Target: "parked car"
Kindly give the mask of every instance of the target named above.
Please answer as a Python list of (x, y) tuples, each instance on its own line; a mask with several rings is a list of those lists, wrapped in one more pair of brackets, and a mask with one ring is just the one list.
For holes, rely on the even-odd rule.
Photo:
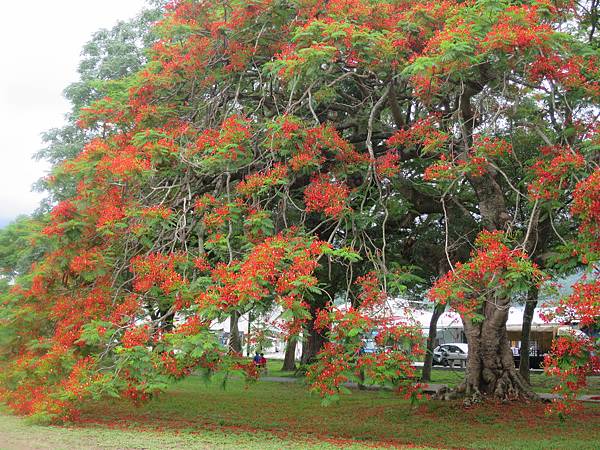
[(443, 344), (435, 348), (433, 352), (433, 364), (436, 365), (436, 364), (446, 366), (450, 365), (454, 366), (457, 361), (462, 365), (466, 365), (466, 361), (468, 356), (468, 345), (463, 343), (449, 343), (447, 344)]

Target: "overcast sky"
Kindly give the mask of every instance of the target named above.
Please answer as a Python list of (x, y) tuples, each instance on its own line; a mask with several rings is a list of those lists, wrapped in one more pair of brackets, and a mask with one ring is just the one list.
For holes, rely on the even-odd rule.
[(49, 170), (46, 164), (32, 160), (32, 155), (42, 147), (40, 135), (45, 130), (62, 125), (69, 106), (62, 94), (63, 89), (70, 83), (77, 80), (77, 68), (82, 47), (98, 29), (111, 27), (119, 21), (133, 17), (144, 7), (144, 0), (30, 0), (2, 2), (2, 11), (0, 20), (0, 227), (20, 214), (32, 213), (43, 195), (31, 192), (31, 185)]

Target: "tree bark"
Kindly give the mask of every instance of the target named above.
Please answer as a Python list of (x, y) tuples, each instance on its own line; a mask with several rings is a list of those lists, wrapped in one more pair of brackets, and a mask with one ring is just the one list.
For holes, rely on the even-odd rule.
[(437, 323), (439, 318), (443, 313), (445, 309), (445, 304), (437, 303), (434, 308), (429, 327), (429, 333), (427, 343), (426, 354), (421, 379), (423, 381), (431, 381), (431, 374), (433, 362), (433, 351), (435, 347), (437, 332)]
[[(315, 329), (315, 319), (320, 309), (324, 308), (330, 304), (329, 296), (324, 295), (314, 298), (310, 308), (311, 319), (307, 323), (304, 329), (304, 338), (302, 344), (302, 353), (300, 361), (302, 365), (313, 363), (317, 354), (328, 340), (327, 334), (329, 330), (323, 330), (320, 332)], [(335, 292), (334, 288), (331, 292)]]
[(463, 318), (463, 324), (469, 347), (469, 351), (465, 381), (457, 390), (467, 396), (467, 402), (478, 402), (485, 395), (503, 400), (530, 399), (537, 399), (536, 395), (516, 369), (509, 343), (505, 324), (508, 318), (509, 300), (495, 299), (495, 302), (487, 301), (483, 308), (484, 320), (475, 322), (467, 318)]
[(535, 309), (538, 301), (538, 289), (534, 287), (529, 291), (523, 314), (522, 330), (519, 367), (519, 372), (525, 381), (530, 385), (530, 331)]
[(237, 311), (233, 311), (230, 316), (230, 333), (228, 345), (229, 351), (231, 353), (241, 353), (242, 349), (242, 344), (239, 335), (239, 330), (238, 323), (240, 315)]
[(315, 318), (314, 320), (315, 313), (312, 313), (313, 317), (307, 324), (306, 330), (307, 336), (303, 343), (301, 362), (303, 364), (307, 364), (312, 363), (315, 359), (317, 354), (327, 341), (327, 337), (323, 334), (317, 331), (314, 327)]
[(297, 344), (297, 338), (290, 338), (287, 343), (285, 353), (284, 360), (282, 368), (282, 371), (296, 371), (295, 357), (295, 353)]
[(251, 324), (253, 319), (253, 315), (251, 311), (248, 314), (247, 334), (246, 335), (246, 348), (247, 356), (250, 357), (251, 355), (251, 344), (250, 340), (251, 328)]
[[(504, 400), (522, 399), (537, 399), (536, 395), (516, 369), (507, 334), (506, 325), (510, 304), (510, 298), (494, 298), (485, 300), (479, 312), (484, 316), (479, 320), (473, 321), (468, 317), (462, 317), (469, 350), (465, 380), (458, 390), (467, 396), (466, 403), (480, 401), (484, 395)], [(480, 177), (467, 177), (478, 199), (478, 205), (483, 224), (487, 230), (505, 230), (511, 219), (506, 203), (504, 192), (497, 180), (495, 171), (490, 166), (488, 172)], [(474, 117), (470, 100), (478, 90), (466, 89), (462, 96), (460, 107), (464, 123), (463, 138), (465, 150), (469, 150), (472, 144), (474, 124)]]

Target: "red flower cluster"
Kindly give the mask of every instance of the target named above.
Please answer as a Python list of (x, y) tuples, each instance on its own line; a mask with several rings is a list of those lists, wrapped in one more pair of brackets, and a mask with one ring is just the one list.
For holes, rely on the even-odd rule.
[(312, 179), (311, 184), (304, 190), (304, 198), (307, 212), (322, 212), (328, 216), (336, 219), (340, 217), (347, 208), (346, 202), (349, 195), (349, 191), (345, 183), (332, 181), (327, 175), (321, 175)]
[(151, 169), (151, 159), (149, 155), (132, 145), (126, 145), (113, 154), (112, 152), (104, 155), (100, 162), (98, 163), (97, 170), (101, 172), (105, 171), (121, 179), (126, 179), (133, 175), (142, 173)]
[(529, 184), (529, 193), (534, 199), (547, 200), (557, 199), (567, 186), (570, 179), (575, 173), (585, 165), (585, 160), (582, 155), (567, 148), (556, 148), (551, 151), (556, 154), (552, 159), (537, 161), (531, 168), (535, 179)]
[(324, 242), (316, 241), (308, 242), (300, 237), (287, 233), (268, 238), (253, 248), (242, 263), (235, 261), (231, 265), (219, 264), (210, 272), (215, 285), (197, 297), (196, 302), (201, 307), (214, 307), (224, 311), (263, 301), (275, 297), (281, 302), (290, 302), (297, 306), (296, 313), (303, 317), (302, 311), (306, 311), (306, 304), (301, 302), (302, 296), (307, 290), (316, 285), (317, 280), (311, 275), (318, 265), (318, 259), (322, 254)]
[(140, 300), (136, 294), (132, 294), (125, 297), (120, 303), (116, 305), (109, 318), (110, 322), (116, 325), (121, 325), (124, 323), (126, 323), (135, 318), (137, 312), (141, 309), (141, 305)]
[(237, 185), (237, 191), (243, 195), (250, 196), (260, 194), (267, 190), (270, 187), (285, 183), (287, 180), (288, 172), (288, 168), (281, 164), (276, 164), (274, 167), (266, 171), (252, 174), (248, 176), (241, 182)]
[(394, 135), (387, 140), (387, 145), (391, 147), (401, 147), (422, 146), (424, 152), (432, 152), (439, 151), (448, 140), (450, 135), (442, 131), (436, 126), (438, 119), (436, 115), (431, 115), (426, 118), (416, 121), (409, 129), (397, 131)]
[(252, 133), (249, 120), (234, 115), (225, 119), (219, 129), (211, 129), (204, 131), (196, 141), (195, 147), (192, 151), (193, 154), (200, 153), (203, 155), (202, 164), (208, 169), (216, 171), (229, 170), (243, 163), (253, 154), (249, 142)]
[(561, 414), (567, 414), (574, 410), (581, 407), (581, 403), (577, 401), (578, 392), (587, 385), (587, 376), (600, 373), (600, 356), (595, 353), (597, 349), (592, 340), (578, 335), (558, 336), (553, 342), (551, 352), (545, 356), (544, 361), (545, 372), (549, 375), (558, 378), (558, 382), (552, 392), (559, 394), (560, 398), (549, 405), (549, 411), (555, 411)]
[(401, 159), (399, 153), (395, 150), (390, 150), (383, 155), (377, 158), (375, 162), (375, 169), (378, 176), (384, 178), (392, 178), (398, 174), (400, 170), (400, 163)]
[(355, 284), (360, 287), (360, 291), (358, 295), (358, 303), (361, 309), (367, 311), (376, 309), (381, 307), (387, 298), (387, 293), (381, 290), (380, 282), (375, 272), (370, 272), (365, 275), (357, 278)]
[(479, 236), (476, 243), (479, 248), (471, 256), (470, 260), (463, 264), (458, 262), (454, 269), (436, 281), (434, 285), (429, 292), (429, 297), (432, 301), (443, 304), (448, 303), (461, 314), (471, 318), (480, 307), (482, 299), (491, 292), (498, 289), (509, 291), (522, 280), (527, 280), (529, 284), (539, 284), (544, 280), (545, 276), (522, 250), (513, 250), (503, 243), (504, 233), (498, 231), (494, 232), (483, 231)]
[(317, 168), (326, 160), (328, 156), (332, 156), (345, 166), (355, 166), (368, 163), (369, 159), (367, 155), (359, 153), (351, 143), (341, 137), (333, 127), (324, 124), (316, 127), (310, 127), (304, 126), (303, 122), (291, 117), (285, 116), (273, 124), (265, 141), (265, 145), (275, 150), (279, 155), (289, 157), (287, 163), (293, 172), (299, 172), (313, 170)]
[(344, 346), (333, 342), (327, 342), (319, 353), (319, 360), (318, 364), (313, 364), (308, 370), (306, 374), (307, 379), (310, 380), (310, 389), (325, 398), (334, 396), (338, 394), (341, 386), (350, 379), (348, 378), (351, 368), (350, 363), (346, 355)]
[(579, 322), (580, 326), (593, 328), (595, 325), (600, 324), (600, 280), (596, 280), (591, 282), (579, 282), (572, 286), (573, 292), (569, 296), (561, 300), (560, 304), (556, 309), (555, 314), (560, 317), (568, 323)]
[(544, 79), (561, 82), (568, 86), (576, 85), (580, 86), (585, 82), (585, 78), (581, 75), (580, 67), (581, 61), (569, 60), (565, 61), (562, 57), (556, 54), (551, 54), (547, 56), (541, 54), (533, 62), (529, 70), (529, 74), (532, 81), (538, 82)]
[(141, 217), (148, 218), (161, 218), (165, 220), (171, 217), (173, 213), (171, 209), (165, 206), (161, 205), (157, 205), (153, 206), (147, 207), (139, 211)]
[[(412, 364), (415, 359), (423, 355), (421, 333), (414, 324), (393, 321), (385, 312), (384, 306), (386, 295), (379, 287), (379, 281), (373, 272), (357, 279), (355, 284), (360, 288), (357, 300), (358, 308), (341, 309), (334, 306), (318, 311), (315, 321), (315, 328), (322, 333), (328, 332), (330, 341), (319, 353), (317, 363), (313, 364), (307, 374), (312, 389), (326, 399), (336, 398), (342, 384), (351, 378), (364, 382), (382, 384), (391, 382), (408, 395), (415, 393), (418, 388), (409, 381), (415, 376), (415, 370)], [(377, 345), (381, 350), (376, 353), (364, 353), (364, 339), (374, 336)]]
[(50, 213), (50, 215), (54, 220), (63, 221), (73, 218), (77, 210), (76, 206), (69, 200), (65, 200), (60, 202), (54, 207)]
[(423, 179), (426, 181), (436, 181), (453, 180), (457, 178), (457, 174), (454, 165), (450, 162), (446, 161), (445, 155), (442, 155), (439, 161), (427, 167), (424, 172)]
[(500, 51), (504, 53), (509, 53), (527, 50), (534, 48), (542, 50), (547, 50), (550, 41), (549, 37), (552, 35), (553, 31), (550, 25), (543, 22), (538, 10), (538, 5), (527, 5), (510, 6), (501, 14), (496, 23), (488, 33), (481, 43), (481, 47), (482, 51)]
[(122, 344), (124, 348), (131, 348), (144, 345), (149, 341), (150, 337), (150, 329), (148, 325), (144, 325), (139, 327), (128, 328), (125, 332), (122, 338)]
[(69, 200), (59, 202), (50, 212), (50, 216), (52, 220), (51, 224), (46, 227), (42, 230), (42, 234), (49, 236), (54, 236), (52, 235), (61, 236), (64, 232), (64, 227), (61, 225), (74, 218), (74, 217), (77, 212), (77, 207)]
[(205, 211), (214, 206), (218, 203), (217, 199), (213, 195), (209, 194), (206, 194), (201, 197), (196, 199), (194, 204), (195, 212), (202, 215)]
[(478, 177), (482, 176), (488, 172), (491, 158), (497, 158), (505, 156), (510, 152), (511, 145), (505, 140), (486, 136), (486, 137), (476, 139), (467, 157), (463, 159), (448, 162), (446, 154), (442, 154), (439, 161), (434, 163), (425, 169), (424, 176), (424, 181), (444, 181), (455, 180), (460, 176), (469, 175), (474, 177)]
[(119, 221), (125, 217), (125, 207), (121, 193), (117, 188), (113, 188), (99, 195), (93, 208), (90, 208), (89, 212), (94, 214), (97, 218), (96, 227), (99, 228), (108, 227), (112, 224)]
[(199, 316), (190, 316), (184, 323), (180, 325), (176, 328), (175, 333), (186, 336), (192, 336), (198, 334), (202, 328), (204, 328), (207, 324), (200, 320)]
[(577, 184), (573, 194), (573, 199), (572, 214), (580, 219), (581, 223), (579, 228), (580, 234), (580, 243), (583, 248), (584, 253), (589, 252), (596, 255), (600, 255), (600, 169), (596, 169), (589, 177), (581, 181)]
[(70, 266), (71, 270), (76, 273), (89, 272), (104, 265), (104, 257), (102, 254), (101, 249), (97, 248), (90, 248), (92, 249), (86, 250), (79, 255), (74, 257), (71, 261)]
[(499, 158), (508, 155), (511, 151), (511, 144), (503, 139), (494, 138), (487, 136), (476, 139), (473, 146), (473, 155), (489, 158)]
[(131, 261), (131, 270), (135, 277), (133, 283), (134, 289), (139, 292), (147, 292), (153, 287), (157, 287), (162, 290), (166, 295), (178, 289), (186, 283), (183, 277), (176, 271), (175, 266), (178, 262), (184, 262), (184, 257), (180, 254), (172, 254), (152, 253), (145, 256), (136, 256)]

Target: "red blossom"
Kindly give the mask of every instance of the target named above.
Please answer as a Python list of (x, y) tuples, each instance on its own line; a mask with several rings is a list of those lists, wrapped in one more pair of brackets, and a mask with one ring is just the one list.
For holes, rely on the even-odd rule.
[(280, 184), (283, 184), (286, 180), (288, 175), (288, 171), (287, 167), (281, 164), (276, 164), (272, 169), (262, 172), (252, 174), (248, 176), (241, 182), (237, 185), (237, 191), (246, 196), (249, 196), (263, 192), (266, 188)]
[(378, 175), (380, 177), (392, 178), (398, 174), (400, 170), (400, 156), (396, 150), (390, 150), (383, 155), (378, 157), (375, 163), (375, 168)]
[(323, 212), (324, 214), (333, 218), (339, 218), (347, 208), (346, 201), (349, 195), (349, 191), (345, 184), (340, 182), (332, 181), (325, 175), (320, 175), (312, 180), (310, 185), (304, 190), (304, 198), (307, 212)]
[(551, 159), (538, 161), (533, 165), (531, 169), (533, 173), (534, 179), (529, 185), (529, 192), (533, 199), (550, 200), (557, 199), (566, 187), (570, 177), (585, 165), (585, 161), (582, 155), (567, 148), (557, 147), (544, 151), (548, 153), (557, 155)]
[(453, 269), (435, 282), (428, 295), (432, 301), (440, 303), (448, 303), (461, 314), (471, 318), (481, 306), (482, 294), (495, 289), (509, 289), (514, 281), (520, 277), (525, 278), (529, 283), (539, 285), (545, 278), (543, 272), (531, 261), (526, 253), (519, 249), (510, 249), (503, 241), (504, 233), (499, 231), (490, 232), (484, 231), (477, 238), (478, 249), (472, 253), (470, 260), (463, 264), (458, 262)]
[(183, 256), (179, 254), (170, 254), (152, 253), (145, 256), (136, 256), (131, 261), (131, 270), (135, 276), (133, 284), (135, 290), (139, 292), (145, 292), (149, 290), (153, 287), (159, 287), (166, 295), (186, 284), (184, 278), (176, 271), (175, 267), (176, 263), (183, 261)]
[(126, 330), (122, 338), (122, 343), (125, 348), (130, 348), (145, 345), (149, 341), (150, 337), (150, 329), (148, 325), (144, 325), (139, 327), (130, 328)]
[(573, 193), (573, 199), (572, 214), (580, 220), (580, 224), (579, 228), (580, 234), (580, 245), (584, 254), (589, 252), (593, 254), (600, 255), (600, 169), (596, 169), (589, 177), (577, 183), (576, 187)]

